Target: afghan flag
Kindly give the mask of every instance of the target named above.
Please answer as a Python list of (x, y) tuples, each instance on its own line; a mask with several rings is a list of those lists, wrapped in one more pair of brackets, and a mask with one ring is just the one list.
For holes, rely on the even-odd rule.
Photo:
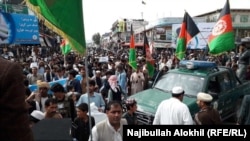
[(131, 69), (137, 70), (137, 66), (136, 55), (135, 46), (134, 37), (132, 23), (131, 26), (131, 32), (130, 43), (129, 58), (129, 65), (133, 68)]
[(152, 56), (149, 46), (148, 40), (146, 34), (146, 32), (144, 32), (144, 53), (146, 56), (146, 61), (147, 67), (146, 65), (148, 72), (149, 76), (152, 78), (154, 74), (155, 69), (154, 64), (155, 62)]
[(232, 21), (230, 13), (230, 8), (229, 1), (227, 0), (225, 5), (221, 12), (217, 22), (214, 27), (211, 34), (208, 39), (209, 53), (213, 55), (217, 55), (235, 48), (235, 41), (233, 29), (232, 25)]
[(40, 20), (44, 21), (44, 24), (50, 29), (59, 35), (63, 38), (68, 40), (71, 47), (81, 54), (85, 54), (86, 44), (85, 39), (83, 15), (82, 0), (74, 0), (73, 2), (70, 0), (25, 0), (26, 4), (36, 15)]
[(69, 52), (70, 54), (70, 52), (72, 49), (70, 46), (69, 42), (65, 39), (63, 39), (60, 45), (61, 50), (64, 55), (67, 55)]
[(178, 39), (177, 43), (176, 52), (176, 57), (180, 60), (182, 60), (184, 58), (186, 50), (186, 45), (190, 42), (192, 38), (198, 34), (200, 32), (198, 28), (193, 20), (187, 12), (185, 12), (183, 22), (181, 26), (181, 28)]

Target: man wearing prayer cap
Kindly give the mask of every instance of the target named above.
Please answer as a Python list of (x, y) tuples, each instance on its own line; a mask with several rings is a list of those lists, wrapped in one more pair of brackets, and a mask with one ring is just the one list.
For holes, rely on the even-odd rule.
[(206, 93), (201, 92), (197, 94), (197, 100), (199, 100), (205, 102), (210, 102), (214, 99), (213, 98), (210, 94), (206, 94)]
[(190, 112), (187, 106), (182, 102), (184, 95), (185, 92), (182, 87), (178, 86), (172, 88), (172, 97), (166, 100), (162, 101), (159, 105), (157, 109), (153, 123), (155, 125), (191, 125), (193, 124), (193, 120), (191, 116)]
[(34, 122), (36, 123), (41, 120), (45, 118), (45, 114), (42, 112), (38, 110), (34, 110), (31, 114), (32, 115), (30, 115), (32, 119), (33, 117)]
[(174, 87), (172, 90), (172, 95), (175, 95), (184, 94), (184, 91), (182, 87)]
[(197, 104), (200, 109), (200, 111), (199, 112), (195, 114), (195, 116), (194, 120), (197, 125), (217, 125), (222, 124), (222, 123), (219, 112), (211, 106), (211, 103), (213, 99), (213, 97), (209, 94), (203, 92), (199, 92), (197, 95)]
[(31, 71), (32, 69), (31, 74), (30, 72), (27, 76), (27, 80), (28, 80), (30, 85), (32, 85), (37, 84), (37, 80), (42, 80), (43, 82), (44, 79), (43, 74), (38, 73), (38, 65), (35, 63), (34, 63), (30, 65)]
[(45, 118), (45, 114), (42, 112), (38, 110), (34, 110), (30, 115), (30, 127), (32, 127), (32, 126)]

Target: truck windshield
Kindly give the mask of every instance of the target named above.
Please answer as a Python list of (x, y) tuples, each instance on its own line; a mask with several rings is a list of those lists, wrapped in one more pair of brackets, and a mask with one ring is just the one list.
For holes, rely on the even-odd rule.
[(175, 86), (179, 86), (183, 87), (184, 90), (186, 95), (189, 95), (196, 96), (198, 92), (202, 91), (202, 88), (204, 84), (204, 79), (203, 77), (199, 77), (190, 75), (179, 74), (175, 73), (168, 73), (164, 75), (158, 80), (158, 81), (154, 87), (155, 88), (165, 91), (167, 91), (171, 92), (172, 88)]

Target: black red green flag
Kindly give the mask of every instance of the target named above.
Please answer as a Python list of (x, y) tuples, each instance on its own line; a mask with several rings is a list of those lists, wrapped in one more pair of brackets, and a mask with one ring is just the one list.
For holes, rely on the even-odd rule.
[(63, 39), (60, 45), (62, 53), (62, 54), (66, 55), (71, 52), (72, 49), (69, 43), (66, 39)]
[(144, 49), (144, 55), (146, 55), (146, 64), (148, 65), (146, 65), (148, 72), (149, 76), (152, 78), (154, 74), (154, 69), (155, 71), (154, 64), (155, 62), (151, 54), (148, 41), (146, 34), (146, 32), (144, 32), (144, 46), (143, 51)]
[(222, 53), (230, 50), (234, 48), (235, 48), (235, 41), (233, 29), (231, 16), (230, 11), (230, 7), (229, 0), (226, 0), (226, 5), (225, 3), (224, 7), (221, 12), (217, 22), (214, 27), (211, 34), (208, 39), (209, 53), (213, 55), (221, 54)]
[(137, 70), (136, 54), (135, 47), (134, 36), (133, 31), (133, 27), (131, 23), (131, 32), (130, 43), (129, 58), (129, 65), (133, 68), (131, 69)]
[(186, 45), (190, 42), (192, 38), (198, 34), (200, 32), (198, 28), (193, 20), (187, 12), (185, 12), (182, 25), (181, 24), (181, 29), (179, 35), (176, 48), (176, 57), (180, 60), (182, 60), (184, 58), (186, 50)]

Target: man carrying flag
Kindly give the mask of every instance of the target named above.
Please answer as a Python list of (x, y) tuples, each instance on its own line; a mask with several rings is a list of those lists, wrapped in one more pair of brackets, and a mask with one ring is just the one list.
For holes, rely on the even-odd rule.
[(129, 58), (129, 64), (132, 68), (133, 70), (137, 70), (136, 54), (135, 47), (134, 36), (133, 31), (133, 27), (131, 23), (131, 32), (130, 43)]
[(148, 71), (148, 73), (151, 78), (153, 77), (155, 68), (154, 67), (154, 63), (155, 63), (150, 51), (148, 40), (146, 34), (146, 32), (144, 32), (144, 46), (143, 51), (144, 49), (144, 55), (146, 55), (146, 67)]
[(190, 42), (192, 38), (198, 34), (200, 32), (198, 28), (191, 17), (190, 16), (187, 12), (185, 12), (183, 22), (181, 26), (181, 28), (178, 39), (176, 49), (176, 57), (180, 60), (182, 60), (184, 58), (186, 50), (186, 45)]
[(226, 0), (226, 3), (220, 14), (219, 18), (213, 29), (211, 34), (208, 39), (209, 51), (210, 54), (215, 55), (220, 54), (224, 52), (228, 51), (234, 48), (235, 48), (235, 41), (233, 29), (232, 25), (232, 21), (230, 13), (230, 7), (229, 2), (230, 1)]

